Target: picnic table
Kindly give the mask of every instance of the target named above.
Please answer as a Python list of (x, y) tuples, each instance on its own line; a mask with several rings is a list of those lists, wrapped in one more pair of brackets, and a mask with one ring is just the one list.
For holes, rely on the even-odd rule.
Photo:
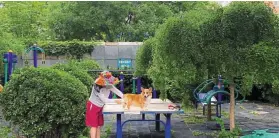
[[(116, 103), (115, 104), (115, 99), (109, 99), (103, 109), (103, 114), (115, 114), (116, 116), (116, 129), (117, 135), (116, 133), (117, 138), (122, 138), (122, 129), (124, 125), (128, 122), (141, 121), (146, 121), (146, 122), (150, 121), (154, 121), (155, 123), (155, 127), (156, 131), (160, 131), (160, 123), (164, 124), (165, 130), (165, 138), (171, 138), (171, 115), (177, 113), (175, 114), (183, 113), (183, 110), (175, 109), (171, 109), (170, 110), (169, 105), (176, 105), (173, 103), (167, 99), (168, 100), (155, 99), (151, 99), (151, 103), (148, 105), (147, 110), (142, 110), (138, 107), (131, 106), (130, 110), (124, 110), (122, 106)], [(141, 114), (143, 118), (139, 119), (133, 119), (127, 120), (123, 122), (121, 120), (122, 115), (126, 115), (124, 114)], [(149, 120), (145, 119), (145, 114), (152, 114), (156, 115), (154, 120)], [(162, 114), (166, 117), (166, 121), (162, 121), (160, 118), (160, 114)]]

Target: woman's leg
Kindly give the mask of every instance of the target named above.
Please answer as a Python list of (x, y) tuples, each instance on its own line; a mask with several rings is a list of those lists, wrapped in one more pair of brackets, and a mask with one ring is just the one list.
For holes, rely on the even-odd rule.
[(103, 108), (101, 108), (99, 113), (98, 120), (97, 134), (97, 138), (100, 138), (101, 136), (101, 128), (104, 124), (104, 118), (103, 111), (102, 113)]
[(101, 127), (98, 127), (97, 130), (96, 138), (101, 138)]
[(90, 132), (90, 138), (97, 138), (97, 127), (91, 127)]

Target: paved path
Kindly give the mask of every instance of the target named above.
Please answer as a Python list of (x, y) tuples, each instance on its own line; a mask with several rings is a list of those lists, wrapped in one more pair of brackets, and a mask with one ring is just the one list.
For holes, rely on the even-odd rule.
[[(245, 103), (237, 104), (235, 108), (236, 124), (243, 130), (252, 130), (259, 129), (272, 128), (276, 127), (279, 128), (279, 108), (273, 106), (253, 103), (249, 102), (250, 103)], [(185, 123), (183, 119), (193, 116), (193, 113), (186, 113), (182, 115), (172, 115), (172, 130), (173, 138), (214, 138), (217, 134), (216, 130), (209, 129), (216, 124), (214, 121), (208, 122)], [(123, 138), (164, 138), (163, 126), (161, 124), (161, 132), (156, 132), (154, 122), (132, 122), (126, 124), (123, 129)], [(106, 128), (111, 128), (111, 132), (107, 137), (115, 138), (116, 131), (115, 128), (115, 117), (110, 115), (106, 115), (105, 119), (106, 121), (106, 125), (103, 129), (104, 132)], [(138, 115), (125, 115), (121, 120), (134, 119), (138, 119), (142, 116)], [(221, 107), (223, 112), (229, 112), (229, 104), (225, 104)], [(195, 115), (202, 119), (206, 120), (205, 116), (201, 115), (201, 111), (195, 112)], [(227, 127), (229, 126), (229, 122), (228, 118), (224, 117), (225, 126)], [(154, 119), (154, 115), (147, 115), (146, 118), (149, 119)], [(161, 116), (162, 120), (164, 116)]]
[[(240, 127), (244, 129), (245, 130), (250, 130), (259, 129), (279, 127), (279, 107), (277, 107), (265, 104), (258, 104), (250, 102), (248, 103), (237, 104), (235, 109), (237, 122), (239, 123)], [(227, 105), (224, 105), (223, 110), (229, 110), (229, 104), (225, 104)]]

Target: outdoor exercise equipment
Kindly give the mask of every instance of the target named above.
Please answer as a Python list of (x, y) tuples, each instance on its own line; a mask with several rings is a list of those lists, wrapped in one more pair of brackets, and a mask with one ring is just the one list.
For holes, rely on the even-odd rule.
[(25, 64), (28, 64), (27, 55), (30, 51), (33, 51), (33, 61), (34, 67), (36, 67), (39, 65), (37, 64), (38, 58), (37, 53), (39, 50), (42, 54), (42, 58), (41, 56), (42, 60), (42, 64), (45, 64), (45, 53), (43, 49), (37, 46), (37, 44), (34, 44), (34, 45), (25, 50), (25, 57), (26, 61), (25, 59)]
[(4, 64), (4, 84), (6, 84), (10, 79), (10, 77), (15, 68), (15, 64), (17, 63), (17, 55), (16, 55), (11, 51), (13, 50), (9, 50), (8, 52), (4, 54), (3, 62)]
[[(194, 97), (196, 100), (196, 110), (198, 106), (198, 103), (202, 103), (203, 107), (203, 114), (205, 114), (205, 106), (207, 105), (209, 109), (207, 110), (209, 111), (208, 116), (208, 120), (212, 119), (211, 118), (211, 105), (216, 105), (216, 115), (219, 119), (221, 116), (221, 104), (223, 104), (222, 98), (225, 93), (225, 95), (229, 95), (231, 94), (227, 91), (225, 89), (224, 85), (228, 85), (229, 83), (229, 81), (224, 79), (223, 80), (220, 74), (218, 77), (218, 79), (213, 79), (207, 80), (200, 84), (193, 92)], [(239, 95), (239, 91), (240, 89), (239, 85), (236, 85), (235, 88), (235, 99), (237, 99)], [(214, 86), (212, 90), (206, 91), (206, 87), (207, 88), (214, 83)], [(217, 100), (216, 97), (215, 97), (217, 94)]]
[[(141, 92), (141, 77), (133, 77), (132, 80), (132, 93), (135, 94), (137, 93), (138, 94), (142, 93)], [(123, 72), (121, 72), (119, 77), (121, 81), (120, 89), (123, 93), (124, 91), (124, 83), (123, 85), (124, 80), (124, 76)], [(157, 98), (157, 96), (156, 89), (153, 88), (152, 92), (152, 96), (153, 98)]]
[[(124, 82), (123, 84), (124, 77), (123, 72), (120, 72), (119, 78), (120, 80), (120, 90), (123, 94), (124, 90)], [(116, 97), (117, 99), (116, 94), (112, 93), (110, 93), (109, 98), (112, 99), (110, 98), (116, 99)]]
[(278, 138), (279, 136), (279, 128), (269, 128), (267, 129), (257, 130), (249, 131), (245, 131), (241, 132), (245, 134), (239, 138)]

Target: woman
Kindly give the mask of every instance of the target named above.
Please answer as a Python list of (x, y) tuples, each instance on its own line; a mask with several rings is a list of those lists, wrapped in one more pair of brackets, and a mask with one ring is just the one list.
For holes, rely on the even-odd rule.
[(101, 128), (104, 124), (104, 120), (102, 110), (103, 112), (103, 107), (105, 104), (108, 98), (108, 96), (110, 92), (111, 91), (118, 95), (118, 96), (122, 98), (123, 96), (122, 92), (117, 89), (118, 90), (113, 89), (114, 86), (108, 83), (105, 78), (106, 74), (105, 75), (103, 71), (95, 81), (93, 85), (92, 91), (89, 100), (87, 101), (86, 108), (86, 120), (85, 120), (87, 128), (88, 127), (90, 127), (90, 138), (100, 138), (101, 134)]

